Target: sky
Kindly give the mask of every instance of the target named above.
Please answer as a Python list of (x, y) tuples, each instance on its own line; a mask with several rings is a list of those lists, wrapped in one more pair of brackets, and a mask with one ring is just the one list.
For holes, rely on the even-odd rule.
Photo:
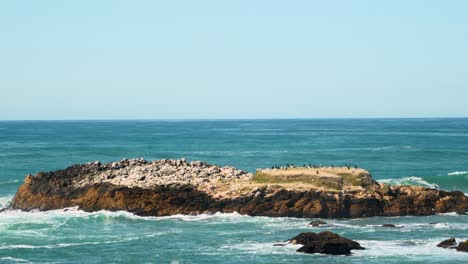
[(115, 0), (35, 1), (0, 1), (0, 120), (149, 119), (312, 118), (433, 117), (468, 117), (468, 1), (406, 1), (272, 1), (202, 1), (119, 1)]

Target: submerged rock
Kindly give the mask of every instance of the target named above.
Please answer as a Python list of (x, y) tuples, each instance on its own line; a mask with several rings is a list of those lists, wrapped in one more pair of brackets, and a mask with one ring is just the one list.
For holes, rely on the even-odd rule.
[(383, 224), (382, 227), (389, 228), (397, 228), (399, 227), (394, 224)]
[(288, 244), (279, 243), (275, 243), (277, 244), (273, 244), (273, 246), (282, 246), (280, 247), (285, 246)]
[(290, 239), (291, 244), (299, 244), (304, 245), (296, 251), (300, 252), (309, 253), (317, 253), (337, 255), (349, 255), (353, 249), (360, 250), (365, 249), (357, 242), (343, 237), (328, 231), (325, 231), (318, 234), (312, 232), (308, 232), (302, 233)]
[[(147, 161), (143, 159), (124, 160), (103, 164), (96, 162), (72, 166), (65, 169), (51, 172), (41, 172), (34, 176), (28, 175), (11, 202), (9, 209), (32, 210), (50, 210), (77, 206), (80, 210), (90, 211), (109, 210), (113, 211), (124, 210), (143, 216), (162, 216), (178, 214), (200, 214), (206, 212), (234, 212), (255, 216), (322, 218), (349, 218), (379, 216), (425, 215), (457, 211), (466, 211), (468, 207), (468, 198), (460, 191), (449, 192), (417, 186), (389, 186), (376, 183), (365, 170), (336, 168), (292, 169), (265, 171), (255, 175), (229, 166), (221, 167), (198, 161), (189, 162), (184, 159)], [(314, 175), (317, 170), (321, 170), (320, 174)]]
[(455, 248), (456, 246), (456, 239), (452, 237), (452, 238), (447, 239), (443, 241), (438, 244), (437, 243), (437, 247), (448, 248)]
[(322, 226), (323, 225), (327, 225), (327, 223), (323, 221), (317, 220), (311, 222), (308, 224), (314, 227)]

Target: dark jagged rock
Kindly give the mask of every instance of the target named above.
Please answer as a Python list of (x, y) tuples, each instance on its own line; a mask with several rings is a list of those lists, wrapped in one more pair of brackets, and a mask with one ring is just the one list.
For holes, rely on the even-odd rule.
[(468, 240), (467, 240), (463, 242), (460, 242), (456, 249), (458, 251), (464, 252), (468, 252)]
[(282, 246), (280, 247), (285, 246), (288, 244), (277, 243), (272, 245), (275, 246)]
[[(468, 207), (468, 198), (460, 191), (449, 192), (416, 186), (389, 186), (376, 184), (365, 171), (360, 168), (358, 181), (345, 173), (346, 180), (339, 186), (349, 186), (340, 190), (319, 188), (309, 182), (289, 184), (272, 184), (255, 181), (252, 174), (230, 167), (220, 167), (198, 161), (188, 162), (184, 160), (161, 160), (149, 162), (142, 159), (105, 163), (96, 162), (72, 166), (66, 169), (50, 172), (40, 172), (36, 176), (28, 175), (11, 202), (9, 209), (18, 209), (27, 211), (35, 209), (48, 210), (77, 206), (82, 210), (88, 211), (109, 210), (125, 210), (143, 216), (162, 216), (178, 214), (195, 214), (221, 212), (229, 213), (234, 212), (255, 216), (322, 218), (348, 218), (380, 216), (427, 215), (457, 211), (466, 211)], [(328, 177), (321, 172), (319, 184), (330, 184), (322, 179)], [(357, 183), (366, 183), (361, 186)]]
[(382, 227), (391, 228), (397, 228), (397, 226), (393, 224), (383, 224)]
[(455, 248), (456, 246), (456, 239), (452, 237), (452, 238), (447, 239), (443, 241), (438, 244), (437, 243), (437, 247), (446, 248)]
[(351, 250), (363, 250), (364, 248), (357, 242), (343, 237), (328, 231), (325, 231), (318, 234), (312, 232), (308, 232), (302, 233), (290, 239), (291, 244), (299, 244), (304, 245), (296, 251), (300, 252), (309, 253), (311, 254), (316, 253), (338, 255), (347, 255), (351, 254)]
[(308, 224), (314, 227), (322, 226), (323, 225), (327, 225), (327, 223), (323, 221), (317, 220), (311, 222)]

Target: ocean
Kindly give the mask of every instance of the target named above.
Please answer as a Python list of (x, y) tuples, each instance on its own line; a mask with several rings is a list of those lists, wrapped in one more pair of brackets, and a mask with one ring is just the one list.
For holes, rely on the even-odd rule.
[[(468, 194), (468, 119), (317, 119), (261, 120), (81, 121), (0, 121), (0, 208), (6, 207), (27, 174), (64, 168), (70, 165), (98, 160), (103, 162), (142, 157), (146, 159), (181, 158), (206, 161), (218, 165), (230, 165), (249, 171), (289, 163), (327, 165), (354, 164), (368, 170), (376, 180), (390, 184), (420, 185), (447, 190), (460, 190)], [(425, 217), (378, 217), (355, 219), (330, 219), (328, 227), (312, 227), (307, 225), (312, 219), (253, 217), (236, 214), (224, 214), (189, 216), (179, 215), (167, 217), (139, 217), (126, 212), (112, 212), (104, 211), (88, 213), (72, 208), (65, 210), (34, 212), (7, 211), (0, 213), (0, 263), (257, 263), (468, 263), (468, 254), (435, 247), (437, 243), (452, 236), (460, 240), (468, 239), (468, 216), (450, 213)], [(357, 241), (367, 249), (348, 256), (309, 255), (295, 252), (297, 246), (278, 247), (274, 245), (305, 231), (318, 232), (328, 230)], [(401, 228), (381, 228), (384, 223), (396, 224)]]

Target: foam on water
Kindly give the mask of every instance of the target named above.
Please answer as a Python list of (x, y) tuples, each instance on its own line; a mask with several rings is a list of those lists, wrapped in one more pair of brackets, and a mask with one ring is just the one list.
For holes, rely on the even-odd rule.
[(20, 263), (31, 263), (31, 264), (34, 262), (31, 262), (25, 259), (20, 258), (8, 257), (0, 257), (0, 259), (2, 262), (6, 262), (9, 263), (7, 262)]
[(448, 173), (449, 177), (451, 175), (461, 175), (468, 174), (468, 171), (454, 171), (456, 172), (452, 172)]
[[(303, 245), (295, 244), (297, 245), (289, 244), (284, 244), (284, 246), (274, 246), (275, 243), (268, 242), (263, 243), (254, 241), (247, 241), (240, 244), (227, 245), (223, 245), (220, 247), (220, 251), (231, 251), (235, 250), (240, 251), (262, 255), (269, 255), (282, 254), (280, 255), (287, 254), (285, 255), (302, 254), (295, 251)], [(283, 241), (277, 241), (276, 243), (283, 243)]]
[[(366, 250), (358, 251), (360, 250), (352, 251), (357, 256), (367, 256), (378, 257), (393, 256), (418, 257), (419, 259), (439, 257), (441, 259), (448, 258), (452, 260), (461, 259), (466, 259), (466, 253), (437, 247), (436, 245), (446, 238), (440, 237), (442, 238), (422, 239), (411, 239), (386, 241), (380, 240), (362, 240), (358, 241)], [(455, 238), (459, 241), (462, 241), (462, 238)]]
[(42, 245), (34, 245), (22, 244), (8, 245), (0, 246), (0, 250), (3, 249), (47, 249), (62, 248), (78, 246), (89, 245), (108, 244), (112, 244), (128, 242), (145, 238), (149, 238), (166, 234), (161, 232), (139, 236), (128, 237), (123, 239), (117, 239), (115, 236), (112, 240), (104, 241), (93, 241), (73, 243), (62, 243)]
[(11, 194), (10, 196), (8, 196), (0, 197), (0, 209), (5, 208), (9, 205), (13, 197)]
[(390, 185), (395, 185), (399, 186), (404, 185), (410, 185), (421, 186), (425, 187), (438, 189), (439, 187), (436, 183), (431, 183), (420, 177), (412, 176), (408, 177), (407, 177), (395, 179), (394, 178), (384, 179), (377, 180), (378, 182), (383, 183)]
[(21, 181), (18, 179), (9, 179), (11, 180), (2, 181), (1, 180), (0, 185), (7, 185), (15, 183), (19, 183)]
[[(223, 213), (219, 212), (212, 214), (186, 215), (180, 215), (182, 214), (158, 217), (148, 216), (139, 216), (127, 211), (112, 211), (102, 210), (94, 212), (86, 212), (78, 209), (78, 207), (70, 207), (68, 208), (45, 211), (32, 210), (28, 212), (19, 210), (7, 210), (0, 213), (1, 217), (0, 222), (5, 222), (9, 220), (15, 221), (38, 222), (58, 220), (66, 218), (80, 218), (95, 219), (100, 218), (104, 220), (107, 219), (124, 219), (149, 221), (176, 220), (194, 222), (210, 220), (223, 221), (231, 221), (235, 222), (241, 219), (254, 219), (247, 215), (242, 215), (236, 212), (230, 213)], [(0, 204), (8, 205), (12, 198), (12, 196), (0, 198)]]

